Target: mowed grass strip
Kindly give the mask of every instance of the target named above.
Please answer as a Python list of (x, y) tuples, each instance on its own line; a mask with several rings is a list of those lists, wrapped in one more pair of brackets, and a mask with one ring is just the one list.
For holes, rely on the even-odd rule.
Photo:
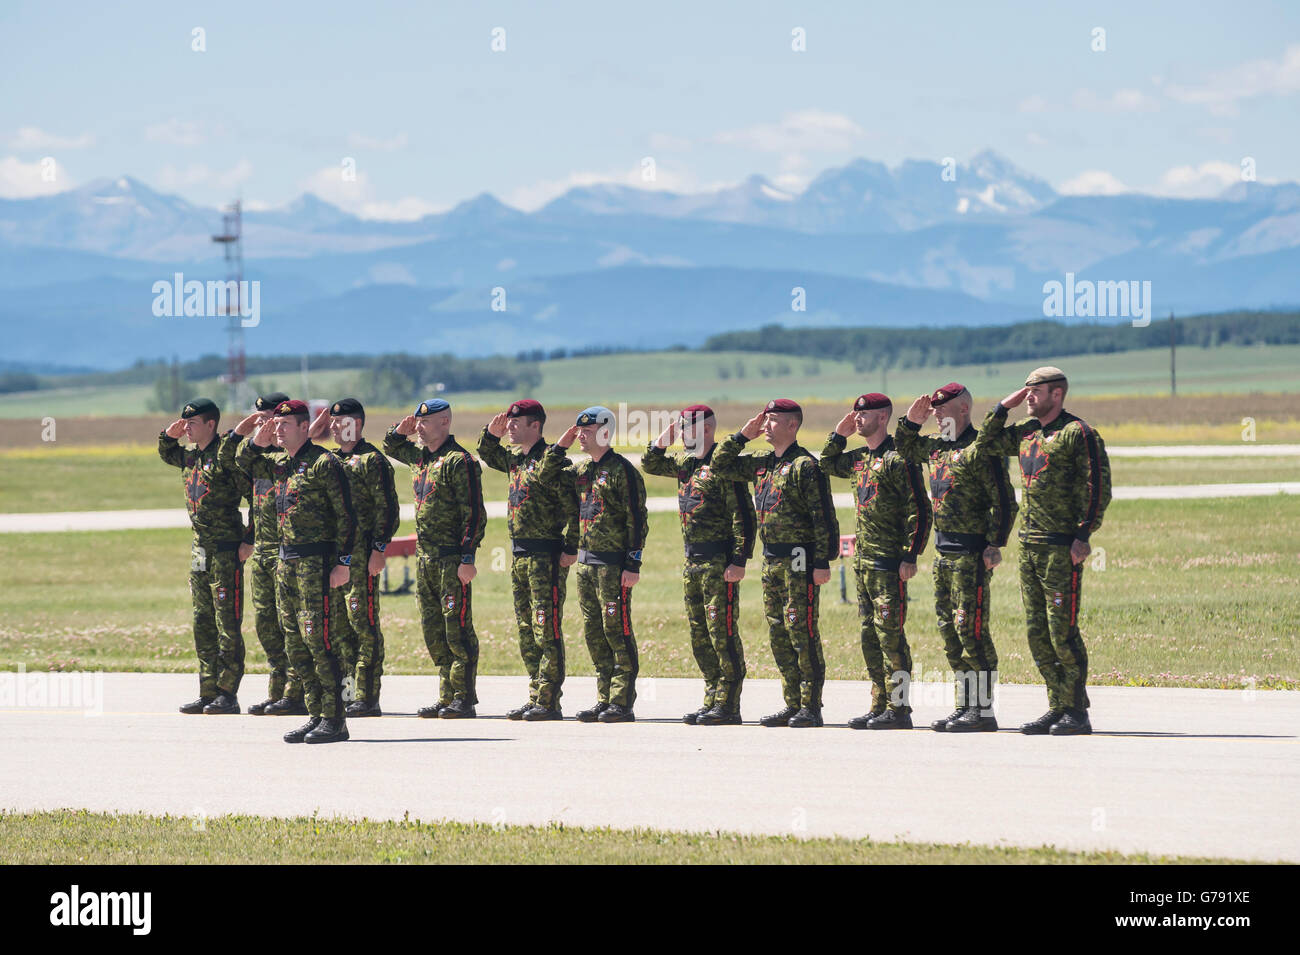
[[(161, 463), (154, 446), (106, 446), (29, 448), (0, 451), (0, 513), (152, 509), (185, 506), (179, 470)], [(1300, 480), (1300, 457), (1265, 456), (1232, 458), (1111, 458), (1112, 482), (1115, 486), (1178, 484), (1283, 482)], [(506, 474), (483, 467), (484, 500), (505, 501), (508, 489)], [(402, 505), (414, 504), (409, 468), (394, 461), (397, 492)], [(644, 475), (648, 495), (674, 497), (678, 491), (675, 479)], [(819, 454), (825, 434), (805, 432), (804, 445)], [(1019, 470), (1012, 461), (1013, 480), (1019, 485)], [(467, 446), (473, 451), (477, 442), (477, 432)]]
[[(1300, 606), (1292, 599), (1299, 566), (1293, 532), (1300, 523), (1300, 496), (1276, 496), (1219, 500), (1119, 501), (1112, 503), (1084, 574), (1081, 626), (1090, 654), (1090, 681), (1097, 684), (1300, 689)], [(0, 590), (0, 666), (34, 669), (195, 672), (188, 581), (189, 533), (184, 529), (46, 534), (0, 534), (0, 560), (9, 570), (9, 583)], [(682, 606), (680, 530), (676, 513), (652, 514), (642, 579), (633, 592), (632, 615), (645, 676), (698, 677)], [(474, 586), (473, 614), (481, 650), (481, 674), (521, 674), (509, 579), (505, 521), (490, 520)], [(1027, 648), (1017, 569), (1018, 547), (1013, 538), (991, 583), (991, 624), (1004, 682), (1042, 682)], [(838, 561), (831, 582), (821, 590), (821, 626), (829, 679), (864, 679), (852, 569), (846, 572), (849, 602), (841, 602)], [(948, 666), (934, 621), (931, 542), (910, 585), (907, 629), (918, 679), (936, 678)], [(387, 673), (434, 674), (423, 640), (416, 598), (411, 594), (381, 597)], [(750, 677), (775, 678), (761, 598), (761, 561), (755, 559), (741, 588), (740, 626)], [(570, 674), (592, 674), (578, 613), (575, 574), (570, 573), (564, 621)], [(246, 602), (244, 632), (249, 670), (263, 672), (266, 664), (254, 630), (251, 602)], [(391, 582), (401, 581), (404, 559), (390, 561)], [(841, 530), (852, 531), (853, 514), (840, 509)]]
[(649, 829), (578, 828), (555, 823), (547, 826), (494, 826), (482, 823), (352, 820), (329, 817), (268, 818), (240, 815), (207, 817), (200, 823), (188, 817), (95, 813), (82, 810), (59, 810), (33, 813), (0, 812), (0, 864), (306, 864), (325, 863), (380, 864), (828, 864), (1167, 864), (1220, 863), (1230, 860), (1105, 852), (1073, 852), (1049, 846), (1026, 848), (755, 835), (728, 833), (683, 833)]

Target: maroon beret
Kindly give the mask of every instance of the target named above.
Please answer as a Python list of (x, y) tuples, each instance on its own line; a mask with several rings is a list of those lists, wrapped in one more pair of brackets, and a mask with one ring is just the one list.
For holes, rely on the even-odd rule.
[(886, 395), (879, 393), (868, 393), (858, 397), (854, 403), (853, 410), (858, 411), (863, 411), (883, 409), (892, 407), (892, 403)]
[(507, 418), (513, 418), (530, 415), (544, 415), (544, 410), (542, 404), (534, 399), (522, 399), (511, 404), (507, 412)]
[(680, 418), (684, 421), (689, 421), (697, 419), (704, 420), (715, 416), (712, 409), (706, 405), (702, 404), (696, 404), (685, 408), (680, 413)]
[(798, 403), (790, 399), (781, 398), (769, 401), (764, 411), (774, 413), (801, 413), (802, 410)]
[(967, 389), (959, 383), (951, 382), (935, 390), (931, 396), (931, 402), (932, 406), (936, 406), (941, 405), (957, 396)]
[(273, 416), (308, 415), (309, 411), (308, 405), (302, 400), (293, 399), (280, 402), (275, 408)]

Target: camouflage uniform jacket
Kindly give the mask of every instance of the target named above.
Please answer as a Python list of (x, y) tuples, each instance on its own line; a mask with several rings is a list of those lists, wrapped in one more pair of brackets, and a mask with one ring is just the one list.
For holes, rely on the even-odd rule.
[(407, 436), (397, 433), (394, 425), (385, 435), (383, 452), (411, 467), (416, 509), (416, 530), (419, 547), (438, 557), (459, 554), (462, 563), (472, 563), (486, 531), (486, 511), (482, 494), (482, 480), (479, 462), (449, 434), (435, 451), (420, 447)]
[(933, 516), (920, 468), (898, 454), (892, 438), (888, 437), (874, 450), (864, 446), (846, 452), (847, 438), (832, 431), (823, 448), (820, 466), (831, 476), (854, 479), (856, 514), (856, 554), (866, 558), (914, 563), (926, 545)]
[(281, 556), (288, 559), (319, 554), (336, 557), (340, 563), (348, 563), (353, 550), (357, 525), (351, 499), (349, 483), (338, 458), (330, 451), (308, 440), (293, 455), (248, 441), (242, 443), (237, 454), (239, 467), (254, 478), (272, 478), (280, 540)]
[(743, 481), (729, 480), (718, 475), (712, 463), (716, 442), (702, 459), (692, 454), (671, 454), (651, 441), (642, 459), (642, 468), (646, 473), (677, 478), (679, 510), (683, 531), (684, 545), (687, 557), (714, 556), (709, 551), (721, 544), (717, 553), (728, 556), (728, 564), (743, 567), (753, 554), (756, 532), (756, 517), (747, 486)]
[(358, 525), (357, 546), (384, 552), (400, 523), (399, 506), (392, 465), (380, 450), (362, 438), (348, 451), (340, 450), (336, 452), (350, 481), (350, 488)]
[(478, 454), (488, 467), (507, 473), (509, 477), (508, 526), (514, 553), (528, 553), (539, 551), (558, 543), (564, 554), (577, 555), (580, 524), (575, 470), (568, 465), (558, 472), (558, 480), (544, 480), (542, 464), (549, 445), (540, 438), (527, 450), (508, 448), (484, 427), (478, 443)]
[(211, 545), (233, 542), (252, 543), (251, 526), (246, 528), (239, 509), (241, 501), (250, 495), (250, 487), (246, 477), (229, 463), (228, 456), (223, 460), (222, 450), (239, 438), (230, 431), (223, 435), (216, 435), (206, 448), (183, 447), (178, 440), (169, 436), (164, 431), (160, 433), (158, 447), (160, 458), (166, 463), (182, 470), (188, 512), (196, 540), (201, 544)]
[[(608, 449), (598, 462), (588, 460), (576, 467), (575, 484), (580, 501), (579, 561), (586, 564), (620, 566), (626, 571), (639, 574), (642, 561), (642, 552), (648, 532), (645, 484), (639, 472), (623, 455)], [(569, 465), (566, 449), (553, 444), (543, 457), (542, 480), (553, 481), (561, 469)]]

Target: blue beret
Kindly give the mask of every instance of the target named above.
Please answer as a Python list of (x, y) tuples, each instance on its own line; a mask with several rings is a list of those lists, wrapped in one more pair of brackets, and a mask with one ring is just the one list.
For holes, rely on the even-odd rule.
[(603, 406), (591, 406), (578, 414), (575, 424), (580, 427), (595, 425), (613, 425), (615, 420), (614, 412)]
[(420, 417), (437, 413), (448, 410), (451, 406), (446, 400), (439, 398), (433, 398), (425, 401), (420, 404), (415, 412), (415, 417)]

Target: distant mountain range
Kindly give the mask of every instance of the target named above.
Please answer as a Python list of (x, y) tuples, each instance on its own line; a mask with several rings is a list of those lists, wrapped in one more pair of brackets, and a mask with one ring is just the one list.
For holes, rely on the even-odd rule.
[[(756, 175), (731, 188), (694, 196), (604, 184), (573, 189), (533, 213), (523, 213), (485, 193), (446, 212), (409, 222), (364, 221), (308, 193), (282, 208), (244, 213), (245, 278), (261, 282), (261, 322), (246, 332), (248, 352), (269, 354), (329, 348), (364, 352), (450, 350), (467, 355), (600, 343), (615, 346), (695, 345), (713, 332), (765, 325), (959, 325), (1010, 322), (1042, 315), (1043, 284), (1073, 272), (1080, 280), (1151, 280), (1156, 314), (1300, 305), (1300, 185), (1239, 183), (1215, 199), (1181, 200), (1140, 195), (1058, 196), (1049, 184), (987, 150), (947, 170), (939, 163), (909, 160), (894, 169), (863, 159), (821, 173), (797, 196)], [(107, 368), (172, 353), (187, 358), (225, 349), (224, 326), (220, 318), (157, 318), (151, 311), (154, 281), (221, 279), (220, 251), (210, 237), (221, 228), (221, 214), (123, 176), (46, 197), (0, 201), (0, 317), (6, 329), (6, 362)], [(796, 287), (804, 290), (806, 310), (792, 311)], [(493, 311), (495, 288), (504, 289), (505, 311)]]

